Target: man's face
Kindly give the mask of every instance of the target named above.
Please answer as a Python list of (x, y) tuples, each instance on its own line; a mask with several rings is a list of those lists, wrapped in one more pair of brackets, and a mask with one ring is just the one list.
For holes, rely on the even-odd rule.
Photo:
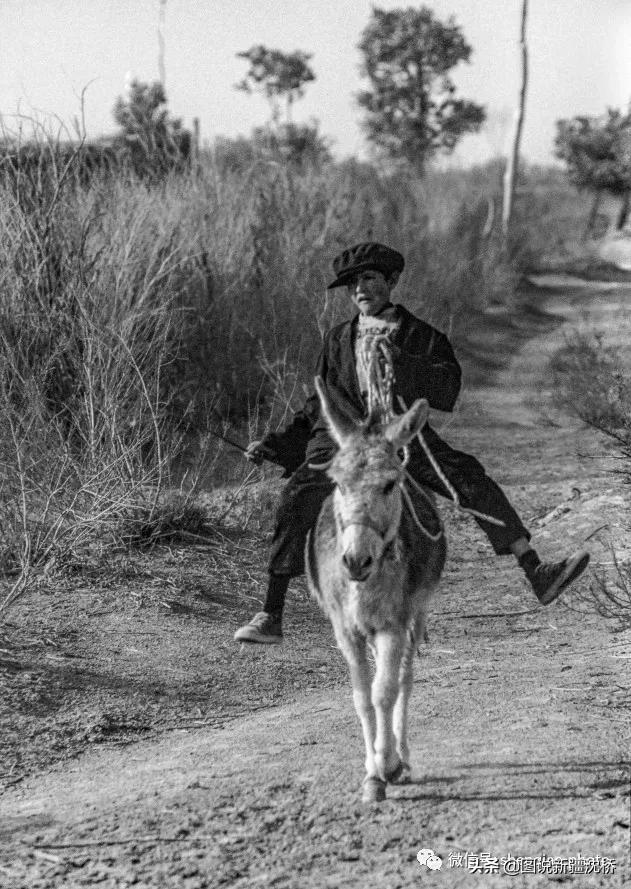
[(358, 308), (361, 314), (369, 316), (377, 315), (389, 301), (394, 284), (381, 272), (377, 270), (369, 269), (358, 273), (345, 287), (353, 302)]

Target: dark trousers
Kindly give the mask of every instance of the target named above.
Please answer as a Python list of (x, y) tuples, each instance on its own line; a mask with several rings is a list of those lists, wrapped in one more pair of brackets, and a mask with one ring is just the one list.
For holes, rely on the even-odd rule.
[[(510, 545), (520, 538), (530, 539), (530, 535), (502, 490), (486, 473), (483, 467), (476, 458), (451, 447), (427, 426), (422, 433), (443, 473), (457, 493), (462, 506), (471, 508), (503, 522), (505, 526), (499, 526), (474, 518), (487, 536), (496, 554), (501, 555), (510, 553)], [(298, 576), (304, 573), (304, 547), (308, 531), (314, 526), (323, 502), (333, 489), (333, 484), (325, 471), (310, 469), (306, 461), (294, 473), (285, 487), (276, 517), (276, 523), (269, 563), (270, 573)], [(438, 494), (446, 497), (450, 496), (417, 442), (413, 442), (407, 470), (416, 481)], [(319, 453), (318, 461), (326, 459), (332, 455)]]

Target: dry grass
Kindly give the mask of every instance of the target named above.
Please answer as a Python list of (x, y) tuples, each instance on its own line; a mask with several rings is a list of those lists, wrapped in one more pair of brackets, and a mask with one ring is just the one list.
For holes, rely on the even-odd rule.
[(565, 346), (556, 353), (552, 360), (552, 368), (555, 375), (557, 398), (561, 405), (586, 423), (616, 441), (624, 457), (631, 458), (631, 381), (625, 359), (618, 348), (607, 344), (602, 334), (594, 330), (576, 331), (567, 337)]
[(617, 558), (616, 553), (612, 551), (614, 570), (613, 578), (596, 573), (590, 587), (591, 599), (590, 603), (595, 611), (602, 616), (615, 621), (623, 628), (631, 627), (631, 564), (627, 562), (622, 562)]
[[(0, 431), (0, 569), (19, 578), (51, 570), (84, 553), (160, 538), (203, 521), (194, 497), (200, 480), (226, 473), (226, 456), (207, 438), (211, 431), (235, 429), (242, 442), (279, 426), (305, 398), (323, 333), (348, 312), (343, 296), (326, 292), (331, 257), (350, 242), (376, 238), (396, 246), (409, 257), (398, 298), (459, 340), (463, 341), (473, 313), (512, 298), (513, 274), (501, 260), (497, 239), (483, 227), (500, 177), (494, 165), (467, 173), (431, 174), (422, 182), (405, 175), (388, 176), (355, 161), (297, 168), (264, 157), (232, 168), (207, 155), (194, 170), (174, 174), (152, 188), (127, 173), (82, 173), (80, 145), (71, 155), (50, 137), (33, 163), (0, 162), (0, 406), (5, 420)], [(181, 487), (187, 506), (169, 492)]]
[(516, 197), (514, 226), (512, 234), (511, 255), (513, 265), (523, 272), (565, 271), (582, 275), (595, 260), (588, 256), (590, 249), (585, 240), (587, 223), (593, 199), (591, 194), (579, 191), (568, 183), (566, 173), (560, 168), (544, 168), (534, 166), (522, 172)]
[[(557, 401), (564, 408), (614, 441), (617, 447), (620, 465), (614, 472), (623, 484), (631, 482), (631, 381), (628, 368), (629, 358), (620, 349), (607, 344), (603, 335), (590, 329), (576, 332), (568, 336), (565, 346), (552, 358), (552, 367), (556, 380)], [(612, 547), (613, 571), (606, 573), (594, 573), (589, 596), (583, 598), (583, 604), (600, 615), (617, 621), (623, 626), (631, 626), (631, 564), (620, 561)]]

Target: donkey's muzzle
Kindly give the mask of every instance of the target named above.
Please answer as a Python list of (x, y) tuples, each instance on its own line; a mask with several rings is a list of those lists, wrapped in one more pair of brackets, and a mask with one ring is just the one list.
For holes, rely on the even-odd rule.
[(365, 581), (368, 578), (373, 560), (371, 554), (364, 557), (356, 557), (345, 553), (342, 558), (343, 563), (350, 579), (357, 582)]

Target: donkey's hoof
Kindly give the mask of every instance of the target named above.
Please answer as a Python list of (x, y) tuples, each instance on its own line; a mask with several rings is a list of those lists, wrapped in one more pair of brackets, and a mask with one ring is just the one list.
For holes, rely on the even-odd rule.
[(362, 794), (362, 802), (367, 803), (378, 803), (384, 801), (386, 797), (386, 782), (380, 778), (375, 776), (370, 776), (364, 779)]
[(411, 768), (409, 764), (403, 761), (400, 761), (396, 768), (386, 776), (388, 783), (397, 784), (408, 784), (411, 778)]

